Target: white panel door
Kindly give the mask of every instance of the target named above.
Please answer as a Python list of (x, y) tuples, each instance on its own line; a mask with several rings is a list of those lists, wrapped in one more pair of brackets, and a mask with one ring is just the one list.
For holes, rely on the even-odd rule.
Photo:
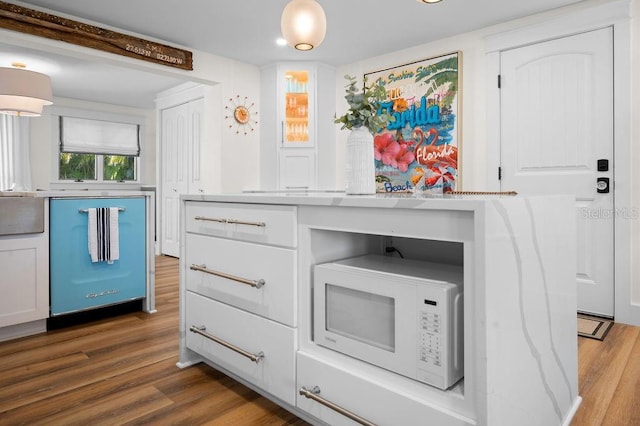
[(180, 194), (186, 193), (188, 188), (187, 171), (188, 139), (188, 105), (186, 104), (162, 110), (162, 133), (161, 137), (162, 163), (161, 173), (162, 177), (162, 198), (161, 241), (161, 254), (179, 257), (179, 236), (180, 232), (179, 225), (179, 198)]
[[(521, 194), (574, 194), (577, 200), (576, 213), (578, 232), (577, 277), (578, 307), (580, 311), (610, 316), (614, 315), (614, 250), (613, 241), (615, 216), (613, 190), (613, 38), (611, 27), (501, 52), (501, 190), (515, 190)], [(601, 193), (597, 191), (598, 179), (609, 179), (611, 186)], [(598, 160), (608, 160), (608, 170), (598, 170)]]
[(204, 193), (204, 187), (202, 163), (203, 126), (204, 99), (200, 99), (189, 102), (188, 107), (188, 140), (189, 142), (187, 168), (188, 178), (188, 193)]
[(298, 148), (281, 148), (280, 152), (279, 171), (279, 184), (281, 190), (308, 190), (316, 188), (315, 150), (312, 148), (308, 149)]

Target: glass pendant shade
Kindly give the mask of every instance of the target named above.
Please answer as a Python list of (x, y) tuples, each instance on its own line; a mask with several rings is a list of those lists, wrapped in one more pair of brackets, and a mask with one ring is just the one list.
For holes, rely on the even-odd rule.
[(317, 46), (323, 41), (326, 31), (326, 17), (323, 8), (314, 0), (293, 0), (284, 8), (281, 19), (281, 29), (282, 35), (289, 45), (299, 50), (310, 50)]
[(25, 116), (40, 116), (44, 105), (52, 105), (52, 95), (51, 80), (47, 75), (19, 68), (8, 68), (0, 67), (0, 113), (12, 115)]

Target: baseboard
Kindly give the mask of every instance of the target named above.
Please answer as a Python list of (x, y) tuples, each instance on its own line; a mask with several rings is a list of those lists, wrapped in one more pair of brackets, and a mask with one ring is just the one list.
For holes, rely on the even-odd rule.
[(626, 303), (622, 306), (616, 306), (615, 311), (615, 319), (616, 323), (620, 323), (635, 326), (640, 326), (640, 305), (630, 302)]
[(187, 368), (194, 365), (198, 364), (202, 362), (201, 360), (194, 360), (196, 361), (182, 362), (176, 362), (176, 366), (181, 369)]
[(46, 332), (46, 319), (39, 320), (33, 321), (25, 323), (13, 325), (0, 328), (0, 342)]
[(570, 426), (575, 415), (582, 402), (582, 398), (580, 396), (576, 396), (571, 408), (564, 420), (562, 424), (562, 426)]

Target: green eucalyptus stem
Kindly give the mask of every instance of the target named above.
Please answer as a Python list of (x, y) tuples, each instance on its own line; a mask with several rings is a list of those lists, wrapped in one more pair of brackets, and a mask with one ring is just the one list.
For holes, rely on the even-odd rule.
[(385, 88), (380, 81), (376, 84), (372, 86), (366, 86), (367, 81), (365, 77), (364, 82), (364, 89), (359, 92), (356, 86), (357, 82), (355, 77), (348, 75), (344, 75), (347, 81), (345, 98), (350, 107), (344, 115), (335, 118), (334, 123), (342, 125), (341, 129), (351, 129), (364, 126), (368, 129), (371, 134), (377, 133), (381, 128), (386, 127), (387, 122), (393, 119), (386, 111), (380, 114), (377, 114), (381, 102), (385, 101), (387, 97)]

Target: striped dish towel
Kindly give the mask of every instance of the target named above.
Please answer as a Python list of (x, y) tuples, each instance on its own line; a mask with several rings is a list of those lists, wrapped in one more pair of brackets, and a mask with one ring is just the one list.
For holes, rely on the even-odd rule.
[(92, 263), (105, 261), (110, 264), (119, 259), (119, 240), (118, 217), (118, 207), (112, 207), (110, 208), (92, 208), (88, 209), (88, 248)]

